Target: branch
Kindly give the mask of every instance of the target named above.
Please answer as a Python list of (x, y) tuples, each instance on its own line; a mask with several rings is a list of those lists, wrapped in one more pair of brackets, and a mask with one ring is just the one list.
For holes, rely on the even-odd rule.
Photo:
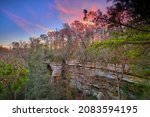
[(112, 22), (126, 27), (136, 30), (144, 32), (146, 32), (150, 33), (150, 30), (141, 29), (134, 27), (130, 25), (124, 24), (123, 23), (114, 21), (109, 19), (106, 19), (107, 22)]

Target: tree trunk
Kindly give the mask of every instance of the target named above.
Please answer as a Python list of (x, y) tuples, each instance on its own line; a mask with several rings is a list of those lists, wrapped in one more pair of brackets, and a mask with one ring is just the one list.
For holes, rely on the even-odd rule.
[(83, 82), (82, 80), (83, 86), (83, 98), (85, 101), (86, 97), (86, 91), (85, 87), (86, 83), (85, 81), (86, 75), (85, 66), (86, 68), (85, 63), (84, 61), (83, 63)]
[(118, 95), (118, 100), (121, 100), (121, 96), (120, 87), (120, 83), (121, 82), (117, 81), (117, 85)]
[(117, 87), (118, 95), (118, 100), (121, 100), (121, 96), (120, 87), (120, 82), (117, 70), (117, 65), (115, 63), (115, 71), (117, 83)]

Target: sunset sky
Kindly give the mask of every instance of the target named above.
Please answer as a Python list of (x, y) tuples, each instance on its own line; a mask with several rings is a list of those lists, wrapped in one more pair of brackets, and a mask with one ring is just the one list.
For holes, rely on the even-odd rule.
[(46, 33), (50, 30), (60, 29), (61, 28), (63, 23), (67, 22), (68, 23), (72, 22), (74, 20), (81, 20), (83, 16), (82, 12), (84, 8), (85, 9), (90, 10), (95, 10), (99, 8), (103, 11), (105, 12), (107, 4), (106, 0), (0, 0), (0, 46), (1, 44), (5, 45), (9, 45), (12, 41), (17, 41), (22, 40), (26, 41), (32, 36), (36, 36), (36, 37), (40, 36), (40, 34)]

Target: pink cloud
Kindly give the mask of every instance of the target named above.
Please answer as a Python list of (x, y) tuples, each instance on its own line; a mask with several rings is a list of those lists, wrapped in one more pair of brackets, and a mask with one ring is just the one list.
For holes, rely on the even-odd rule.
[(56, 8), (59, 12), (60, 18), (65, 22), (70, 23), (75, 20), (82, 20), (83, 16), (83, 9), (92, 10), (96, 11), (98, 9), (102, 9), (100, 10), (105, 11), (105, 9), (106, 5), (104, 1), (106, 0), (55, 0), (56, 6)]
[(18, 16), (11, 12), (7, 10), (3, 10), (5, 9), (2, 10), (4, 14), (16, 24), (27, 33), (30, 35), (34, 35), (35, 31), (37, 30), (41, 30), (47, 32), (49, 29), (50, 31), (50, 29), (40, 24), (36, 24), (29, 22), (31, 21), (26, 20), (23, 18), (19, 16)]

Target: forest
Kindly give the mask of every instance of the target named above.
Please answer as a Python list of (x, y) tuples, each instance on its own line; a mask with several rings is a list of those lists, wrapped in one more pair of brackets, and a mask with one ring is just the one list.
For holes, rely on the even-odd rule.
[(11, 48), (0, 46), (0, 99), (3, 100), (146, 100), (150, 99), (150, 25), (150, 9), (148, 0), (108, 0), (108, 2), (112, 2), (112, 5), (108, 7), (106, 13), (104, 13), (99, 9), (92, 11), (85, 9), (81, 12), (84, 18), (80, 21), (75, 19), (72, 23), (64, 23), (62, 29), (47, 32), (46, 34), (42, 34), (37, 37), (30, 37), (28, 41), (11, 42)]

